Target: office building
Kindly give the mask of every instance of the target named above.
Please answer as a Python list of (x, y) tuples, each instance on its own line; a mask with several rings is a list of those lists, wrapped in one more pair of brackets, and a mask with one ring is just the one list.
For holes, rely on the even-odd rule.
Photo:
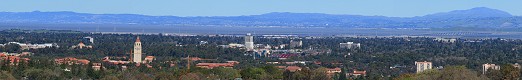
[(247, 51), (253, 51), (254, 50), (254, 46), (253, 37), (250, 33), (246, 33), (248, 34), (245, 36), (245, 47)]
[(419, 73), (426, 70), (432, 69), (432, 62), (429, 62), (425, 61), (423, 62), (415, 62), (416, 68), (416, 72)]

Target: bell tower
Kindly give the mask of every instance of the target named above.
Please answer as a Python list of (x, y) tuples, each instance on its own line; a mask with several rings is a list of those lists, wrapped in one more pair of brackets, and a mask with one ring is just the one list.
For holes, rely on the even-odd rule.
[(139, 36), (138, 36), (134, 45), (133, 56), (133, 62), (137, 63), (141, 63), (142, 61), (142, 56), (141, 58), (142, 54), (142, 47)]

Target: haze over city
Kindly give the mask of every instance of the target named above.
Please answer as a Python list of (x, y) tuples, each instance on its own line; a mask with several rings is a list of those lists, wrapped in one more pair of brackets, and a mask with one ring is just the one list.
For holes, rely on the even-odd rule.
[(377, 16), (402, 17), (406, 17), (421, 16), (441, 12), (445, 12), (455, 10), (462, 10), (477, 7), (485, 7), (502, 10), (510, 13), (514, 15), (522, 15), (522, 9), (512, 6), (518, 6), (522, 1), (516, 0), (502, 0), (498, 1), (490, 0), (434, 0), (430, 1), (410, 0), (333, 0), (325, 1), (315, 0), (311, 1), (291, 0), (217, 0), (166, 0), (144, 1), (112, 0), (94, 0), (82, 1), (60, 0), (47, 0), (43, 1), (25, 0), (9, 0), (0, 2), (0, 11), (11, 12), (21, 12), (42, 11), (46, 12), (59, 11), (68, 11), (84, 13), (105, 14), (137, 14), (159, 16), (230, 16), (255, 15), (276, 12), (310, 13), (341, 14)]

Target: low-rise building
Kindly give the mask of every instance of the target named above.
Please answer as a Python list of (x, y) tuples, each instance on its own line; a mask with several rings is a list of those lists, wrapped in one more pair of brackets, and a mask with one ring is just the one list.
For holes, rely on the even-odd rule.
[(342, 71), (342, 69), (340, 68), (328, 68), (326, 74), (327, 72), (327, 75), (331, 76), (335, 74), (343, 72)]
[(351, 76), (356, 76), (354, 77), (362, 76), (366, 76), (366, 71), (362, 71), (354, 70), (352, 74), (351, 72)]
[(147, 56), (146, 58), (145, 56), (144, 63), (151, 63), (154, 59), (155, 61), (155, 57), (153, 56)]
[(100, 63), (94, 63), (93, 62), (92, 67), (95, 71), (101, 70), (102, 66), (102, 64)]
[(4, 55), (0, 55), (0, 59), (2, 60), (6, 60), (10, 63), (7, 64), (12, 65), (18, 65), (19, 63), (23, 61), (24, 62), (26, 63), (31, 59), (27, 58), (22, 58), (18, 56), (14, 56)]
[(349, 42), (345, 42), (347, 43), (339, 43), (339, 47), (342, 48), (348, 49), (359, 48), (361, 47), (361, 44), (359, 43)]
[(288, 66), (284, 69), (289, 71), (292, 72), (298, 71), (302, 70), (302, 68), (297, 66)]
[(483, 66), (482, 71), (483, 69), (483, 74), (487, 74), (486, 73), (489, 69), (496, 70), (500, 70), (500, 66), (499, 65), (486, 63), (486, 64), (481, 65)]
[(302, 70), (302, 68), (298, 66), (277, 66), (278, 68), (286, 70), (292, 72), (298, 71)]
[(19, 45), (22, 50), (35, 49), (44, 48), (55, 47), (59, 47), (56, 43), (52, 43), (38, 44), (30, 44), (15, 42), (11, 42), (4, 44), (0, 44), (0, 46), (4, 46), (10, 44), (14, 44)]
[(76, 64), (86, 65), (90, 63), (90, 61), (85, 59), (79, 59), (71, 57), (67, 57), (63, 58), (59, 58), (55, 59), (55, 63), (60, 65), (63, 64), (71, 65)]
[(200, 63), (196, 64), (196, 67), (204, 68), (208, 69), (212, 69), (218, 67), (232, 68), (233, 67), (240, 62), (234, 61), (229, 61), (231, 62), (223, 63)]
[[(121, 65), (131, 63), (131, 61), (123, 60), (119, 59), (121, 60), (111, 60), (110, 57), (107, 56), (103, 58), (102, 61), (112, 65)], [(122, 58), (124, 58), (123, 56)]]

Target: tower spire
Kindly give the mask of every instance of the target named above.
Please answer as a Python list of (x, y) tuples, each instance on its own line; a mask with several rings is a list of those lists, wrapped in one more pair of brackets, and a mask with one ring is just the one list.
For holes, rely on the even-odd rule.
[(138, 35), (136, 41), (136, 42), (140, 42), (140, 39)]

